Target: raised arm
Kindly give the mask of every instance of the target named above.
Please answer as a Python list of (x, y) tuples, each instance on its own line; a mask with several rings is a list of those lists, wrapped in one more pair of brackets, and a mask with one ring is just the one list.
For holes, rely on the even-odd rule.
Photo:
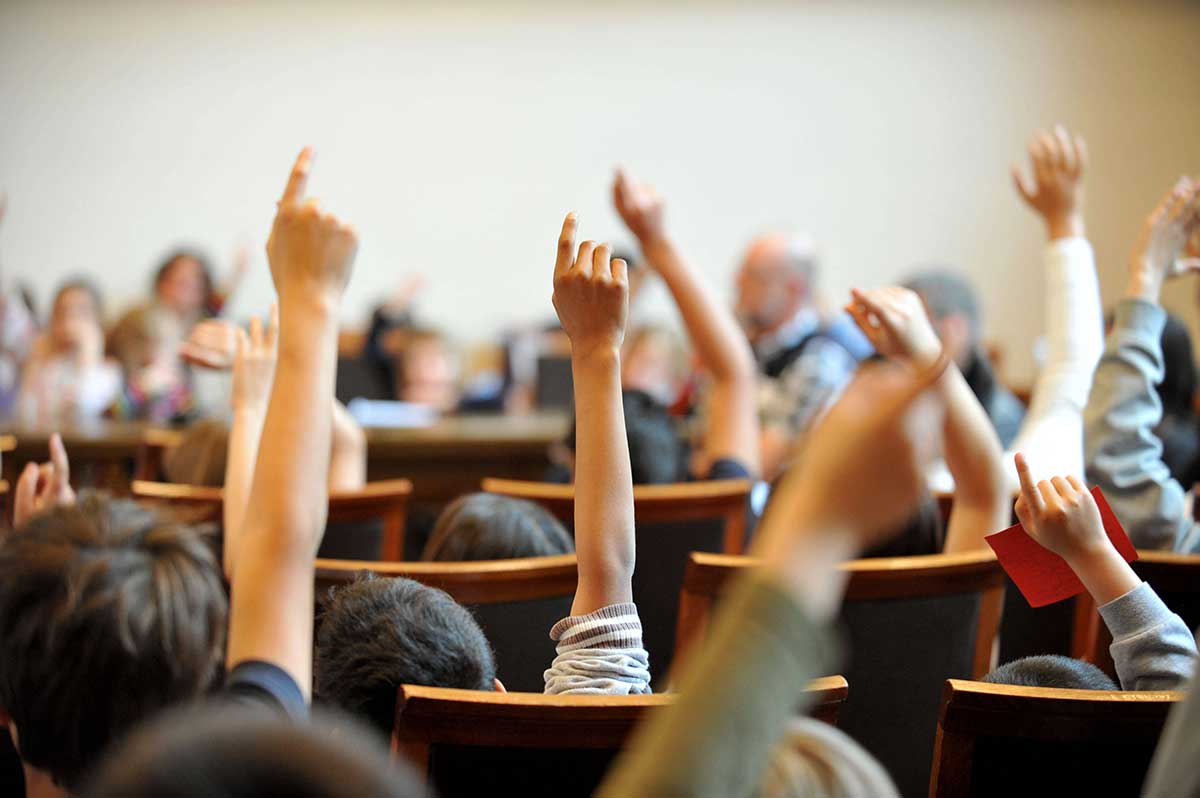
[(19, 478), (14, 492), (13, 529), (18, 530), (33, 517), (53, 507), (70, 505), (75, 502), (75, 494), (70, 484), (70, 473), (69, 460), (60, 435), (55, 433), (50, 436), (49, 443), (50, 460), (40, 465), (33, 462), (27, 463)]
[(1090, 482), (1101, 487), (1117, 515), (1123, 519), (1133, 542), (1139, 547), (1191, 551), (1200, 549), (1194, 525), (1185, 510), (1184, 489), (1172, 477), (1162, 458), (1162, 446), (1154, 431), (1162, 416), (1162, 405), (1155, 388), (1165, 373), (1160, 339), (1167, 315), (1158, 302), (1163, 280), (1188, 239), (1200, 226), (1200, 182), (1182, 178), (1148, 216), (1130, 258), (1128, 288), (1116, 308), (1114, 325), (1095, 375), (1094, 384), (1085, 412), (1086, 475)]
[(1019, 452), (1015, 459), (1021, 487), (1015, 510), (1025, 530), (1034, 540), (1066, 561), (1091, 595), (1112, 635), (1111, 651), (1121, 685), (1126, 690), (1177, 690), (1194, 672), (1197, 650), (1192, 634), (1179, 616), (1169, 611), (1149, 585), (1143, 583), (1107, 537), (1096, 502), (1081, 481), (1073, 475), (1036, 483), (1027, 462)]
[[(1047, 357), (1035, 383), (1029, 408), (1011, 448), (1025, 452), (1035, 474), (1083, 473), (1083, 410), (1087, 402), (1094, 370), (1103, 346), (1100, 298), (1093, 252), (1087, 240), (1084, 219), (1084, 180), (1088, 158), (1084, 139), (1057, 126), (1052, 133), (1041, 133), (1029, 144), (1032, 182), (1014, 166), (1012, 172), (1017, 193), (1042, 220), (1046, 229), (1044, 308), (1046, 321)], [(1006, 468), (1009, 490), (1017, 491), (1016, 474)]]
[(836, 405), (813, 429), (802, 467), (788, 473), (768, 511), (752, 551), (763, 564), (728, 591), (701, 654), (686, 668), (675, 703), (640, 725), (597, 794), (606, 798), (750, 796), (756, 793), (771, 751), (796, 713), (805, 709), (807, 680), (836, 670), (838, 645), (826, 626), (840, 603), (844, 578), (835, 565), (885, 538), (914, 508), (921, 489), (924, 466), (938, 446), (927, 430), (940, 428), (938, 400), (925, 392), (938, 375), (937, 368), (917, 377), (889, 367), (867, 368), (852, 382)]
[(721, 459), (731, 459), (741, 463), (753, 476), (760, 474), (758, 414), (755, 402), (757, 372), (750, 346), (732, 313), (718, 298), (696, 270), (684, 259), (667, 233), (663, 219), (663, 201), (652, 188), (636, 183), (618, 170), (613, 191), (614, 203), (625, 224), (637, 238), (649, 264), (664, 280), (682, 317), (694, 349), (713, 380), (706, 417), (707, 426), (704, 436), (704, 461), (709, 465)]
[(328, 485), (330, 493), (336, 493), (354, 491), (362, 489), (366, 482), (367, 460), (367, 444), (364, 430), (335, 397), (331, 401), (332, 417), (332, 443)]
[(311, 680), (313, 583), (314, 555), (323, 534), (327, 511), (327, 484), (331, 436), (330, 400), (334, 388), (338, 305), (351, 272), (358, 241), (354, 230), (304, 196), (312, 155), (306, 148), (297, 160), (279, 205), (266, 251), (279, 301), (278, 361), (238, 549), (233, 584), (227, 659), (229, 668), (247, 660), (269, 661), (289, 673), (308, 696)]
[[(943, 433), (945, 461), (955, 482), (954, 502), (948, 525), (944, 552), (958, 552), (985, 547), (984, 537), (1008, 525), (1011, 498), (1004, 470), (1001, 444), (987, 415), (956, 366), (951, 362), (935, 386), (945, 405)], [(907, 362), (918, 371), (930, 368), (941, 355), (942, 348), (919, 296), (904, 287), (886, 287), (869, 291), (854, 290), (846, 308), (880, 354)]]
[(553, 303), (564, 330), (570, 338), (577, 425), (575, 485), (575, 539), (578, 562), (578, 585), (570, 614), (583, 616), (607, 605), (632, 602), (632, 579), (635, 557), (632, 475), (625, 428), (620, 383), (620, 348), (623, 338), (628, 306), (627, 265), (621, 260), (611, 261), (610, 246), (584, 240), (575, 253), (576, 216), (570, 213), (565, 219), (559, 240), (553, 280)]

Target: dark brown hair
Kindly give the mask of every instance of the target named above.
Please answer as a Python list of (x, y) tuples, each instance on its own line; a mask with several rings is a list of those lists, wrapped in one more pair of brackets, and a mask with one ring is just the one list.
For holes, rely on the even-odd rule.
[(562, 524), (541, 506), (528, 501), (484, 493), (476, 493), (463, 496), (453, 502), (441, 513), (421, 556), (423, 561), (469, 561), (505, 559), (566, 554), (574, 551), (573, 540)]
[(207, 691), (219, 675), (226, 630), (227, 600), (216, 557), (197, 529), (168, 520), (132, 502), (85, 491), (74, 506), (57, 508), (32, 519), (0, 544), (0, 704), (17, 726), (20, 757), (30, 766), (49, 774), (58, 785), (73, 791), (103, 750), (148, 716)]

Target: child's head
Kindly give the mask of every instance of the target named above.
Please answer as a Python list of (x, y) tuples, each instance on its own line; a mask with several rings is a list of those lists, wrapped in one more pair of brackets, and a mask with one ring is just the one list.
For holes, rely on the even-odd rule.
[(368, 721), (374, 727), (390, 737), (398, 687), (405, 684), (480, 690), (493, 690), (496, 666), (490, 646), (473, 615), (445, 592), (405, 578), (366, 578), (334, 590), (320, 620), (315, 659), (315, 693), (323, 700)]
[(80, 343), (80, 339), (87, 334), (99, 335), (102, 328), (102, 305), (100, 295), (94, 285), (85, 279), (71, 279), (60, 286), (52, 304), (49, 329), (51, 339), (56, 349), (75, 349)]
[(1019, 659), (1000, 666), (983, 677), (982, 681), (987, 683), (1034, 687), (1079, 689), (1090, 690), (1118, 690), (1117, 686), (1110, 677), (1094, 665), (1081, 660), (1058, 655), (1037, 655)]
[(431, 330), (413, 329), (406, 332), (402, 351), (399, 357), (400, 367), (399, 391), (401, 400), (431, 406), (443, 411), (453, 410), (459, 399), (458, 380), (459, 376), (457, 359), (448, 342), (440, 333)]
[(203, 419), (189, 425), (184, 432), (183, 438), (165, 453), (163, 464), (166, 477), (171, 483), (217, 487), (223, 486), (227, 456), (229, 430), (225, 422), (217, 419)]
[(156, 298), (159, 304), (180, 317), (193, 320), (203, 314), (207, 300), (213, 291), (213, 281), (211, 271), (206, 258), (197, 252), (189, 250), (178, 250), (169, 254), (156, 272), (154, 284)]
[(178, 351), (183, 338), (183, 332), (178, 320), (154, 306), (141, 306), (127, 312), (114, 326), (109, 336), (109, 350), (111, 355), (117, 359), (127, 374), (135, 374), (142, 370), (155, 365), (169, 365), (177, 362)]
[(426, 561), (459, 561), (492, 560), (564, 554), (574, 551), (573, 541), (563, 525), (542, 507), (531, 502), (483, 493), (476, 493), (458, 498), (442, 512), (420, 558)]
[(670, 331), (662, 327), (646, 325), (631, 330), (626, 337), (622, 353), (622, 387), (627, 390), (641, 390), (665, 405), (673, 402), (679, 390), (683, 374), (683, 356), (677, 337)]
[(387, 750), (380, 741), (349, 718), (316, 716), (312, 723), (294, 723), (262, 710), (217, 704), (171, 712), (136, 733), (111, 756), (84, 793), (88, 798), (183, 798), (201, 793), (212, 798), (255, 798), (269, 794), (302, 798), (335, 795), (364, 795), (403, 798), (425, 795), (424, 787), (404, 764), (390, 762)]
[(58, 508), (36, 517), (0, 543), (0, 689), (0, 710), (11, 724), (20, 756), (30, 767), (48, 774), (61, 786), (72, 790), (103, 749), (149, 716), (166, 707), (192, 699), (208, 690), (220, 673), (226, 627), (227, 601), (216, 558), (202, 536), (193, 528), (168, 521), (134, 503), (85, 492), (74, 506)]

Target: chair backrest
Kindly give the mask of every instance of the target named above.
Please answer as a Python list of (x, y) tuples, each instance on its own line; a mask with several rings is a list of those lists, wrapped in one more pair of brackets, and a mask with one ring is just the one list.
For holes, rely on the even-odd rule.
[(1132, 692), (1039, 688), (950, 680), (946, 682), (938, 720), (929, 792), (931, 798), (1030, 795), (1138, 795), (1169, 710), (1185, 694), (1173, 692)]
[(354, 580), (365, 570), (383, 577), (405, 577), (445, 591), (457, 601), (471, 610), (495, 652), (497, 674), (508, 689), (539, 693), (544, 687), (543, 673), (555, 657), (555, 646), (548, 633), (555, 622), (569, 615), (577, 581), (577, 568), (574, 554), (556, 556), (468, 562), (376, 562), (318, 559), (316, 566), (317, 601), (319, 606), (330, 589)]
[[(637, 722), (647, 714), (672, 703), (670, 694), (630, 696), (550, 696), (537, 693), (495, 693), (404, 685), (399, 691), (392, 750), (407, 757), (442, 798), (485, 795), (552, 796), (566, 798), (591, 796)], [(816, 707), (827, 715), (835, 712), (848, 693), (846, 680), (837, 676), (812, 681), (807, 689), (816, 695)]]
[[(1003, 571), (989, 550), (968, 553), (853, 560), (840, 566), (849, 576), (840, 619), (849, 639), (850, 653), (845, 675), (855, 691), (855, 698), (843, 709), (839, 725), (884, 763), (904, 795), (919, 794), (927, 786), (935, 720), (943, 683), (948, 678), (979, 677), (988, 671), (1003, 598)], [(680, 599), (677, 658), (702, 636), (713, 604), (727, 580), (756, 563), (754, 558), (692, 553)]]
[[(643, 626), (643, 640), (649, 654), (652, 682), (658, 690), (664, 689), (673, 658), (679, 592), (682, 586), (688, 553), (702, 551), (739, 554), (745, 546), (749, 494), (752, 484), (749, 480), (719, 480), (661, 485), (638, 485), (634, 487), (637, 562), (633, 579), (633, 594)], [(541, 505), (572, 530), (574, 511), (574, 485), (487, 479), (481, 485), (486, 492), (529, 500)]]
[(158, 428), (150, 427), (142, 431), (134, 459), (133, 479), (148, 481), (165, 479), (165, 463), (167, 451), (182, 443), (185, 433), (179, 429)]
[[(1200, 627), (1200, 555), (1148, 550), (1138, 550), (1138, 559), (1130, 564), (1139, 577), (1150, 585), (1168, 607), (1180, 616), (1190, 630)], [(1099, 615), (1094, 602), (1088, 600), (1079, 602), (1081, 608), (1076, 617), (1076, 630), (1073, 654), (1094, 663), (1110, 674), (1116, 676), (1109, 649), (1113, 639)]]
[[(347, 554), (385, 561), (403, 560), (406, 512), (413, 485), (407, 479), (394, 479), (367, 483), (361, 490), (330, 495), (326, 537), (318, 554), (330, 555)], [(223, 489), (215, 487), (135, 480), (131, 485), (131, 493), (135, 499), (187, 510), (198, 520), (219, 521), (222, 513)]]

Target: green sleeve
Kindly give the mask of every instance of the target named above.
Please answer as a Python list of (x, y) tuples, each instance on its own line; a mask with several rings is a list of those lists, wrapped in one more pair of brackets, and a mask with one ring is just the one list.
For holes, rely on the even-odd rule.
[(699, 657), (688, 668), (675, 704), (638, 728), (596, 795), (602, 798), (705, 796), (736, 798), (755, 794), (774, 744), (781, 738), (790, 719), (811, 703), (804, 690), (809, 680), (825, 674), (835, 659), (835, 645), (828, 631), (814, 624), (787, 593), (754, 573), (743, 578), (726, 601)]

